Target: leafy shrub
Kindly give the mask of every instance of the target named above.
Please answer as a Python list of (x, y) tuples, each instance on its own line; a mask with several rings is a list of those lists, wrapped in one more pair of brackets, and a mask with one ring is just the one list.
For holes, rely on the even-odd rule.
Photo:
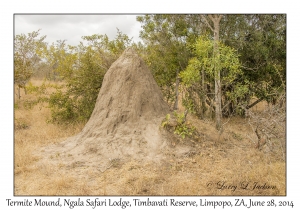
[(55, 64), (57, 62), (56, 71), (64, 83), (66, 85), (56, 88), (56, 92), (52, 93), (49, 98), (49, 107), (51, 108), (52, 118), (51, 122), (61, 122), (68, 123), (78, 121), (87, 121), (92, 113), (100, 90), (105, 73), (111, 65), (131, 43), (131, 39), (126, 35), (118, 31), (117, 36), (115, 40), (110, 41), (106, 35), (100, 35), (98, 34), (82, 37), (87, 45), (84, 45), (82, 41), (78, 46), (61, 46), (55, 53), (60, 55), (56, 57)]
[(192, 137), (195, 132), (195, 127), (186, 122), (186, 114), (184, 113), (180, 113), (174, 112), (174, 114), (176, 118), (177, 126), (176, 124), (174, 133), (178, 135), (182, 138), (184, 139), (187, 135), (187, 137)]
[(192, 137), (195, 133), (196, 130), (195, 127), (186, 122), (186, 113), (181, 113), (173, 112), (173, 115), (167, 114), (165, 118), (162, 122), (161, 127), (179, 136), (183, 139), (185, 139), (185, 137)]

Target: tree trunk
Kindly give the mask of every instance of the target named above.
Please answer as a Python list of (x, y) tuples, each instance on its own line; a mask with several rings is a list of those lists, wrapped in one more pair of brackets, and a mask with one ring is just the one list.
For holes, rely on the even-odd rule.
[(204, 117), (206, 110), (205, 96), (206, 96), (205, 80), (205, 72), (203, 67), (201, 71), (202, 85), (201, 83), (202, 88), (201, 101), (201, 119), (204, 119)]
[(221, 95), (222, 97), (221, 88), (220, 72), (219, 57), (219, 39), (220, 21), (223, 15), (218, 15), (212, 16), (214, 15), (209, 15), (209, 17), (213, 23), (214, 25), (213, 29), (214, 35), (214, 61), (215, 83), (215, 104), (216, 110), (215, 114), (216, 122), (216, 129), (219, 130), (220, 130), (222, 125), (221, 118), (222, 120)]
[(20, 95), (20, 86), (18, 84), (18, 97), (19, 101), (21, 96)]
[(179, 71), (177, 68), (176, 73), (176, 83), (175, 92), (176, 96), (175, 97), (174, 110), (177, 110), (178, 108), (178, 103), (179, 89), (179, 80), (178, 73), (179, 75)]
[(215, 98), (216, 114), (216, 126), (217, 130), (220, 130), (221, 128), (222, 110), (221, 107), (221, 88), (220, 75), (220, 71), (216, 70), (215, 75)]

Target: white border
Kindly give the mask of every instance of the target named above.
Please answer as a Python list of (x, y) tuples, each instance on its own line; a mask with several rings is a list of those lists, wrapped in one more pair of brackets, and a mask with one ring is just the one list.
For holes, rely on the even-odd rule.
[[(0, 18), (1, 30), (0, 37), (1, 47), (0, 54), (1, 64), (0, 77), (1, 81), (0, 86), (1, 100), (0, 119), (1, 141), (0, 152), (1, 156), (0, 203), (1, 208), (8, 209), (5, 199), (10, 198), (14, 198), (21, 201), (24, 197), (13, 197), (13, 67), (13, 13), (20, 13), (115, 13), (221, 13), (287, 13), (287, 101), (288, 99), (287, 114), (288, 125), (287, 132), (287, 197), (274, 197), (277, 200), (293, 200), (295, 205), (294, 209), (297, 209), (299, 205), (297, 193), (300, 188), (297, 178), (299, 174), (299, 131), (299, 99), (299, 57), (299, 27), (300, 17), (298, 12), (296, 3), (285, 1), (263, 1), (259, 0), (247, 1), (236, 0), (232, 1), (217, 0), (218, 1), (180, 0), (168, 1), (154, 0), (147, 2), (146, 1), (122, 0), (116, 1), (112, 0), (103, 2), (99, 0), (97, 1), (53, 1), (13, 0), (13, 1), (3, 0), (1, 6)], [(233, 200), (235, 197), (204, 197), (213, 200)], [(255, 197), (258, 200), (267, 200), (273, 197)], [(187, 200), (189, 197), (181, 197), (180, 200)], [(51, 200), (51, 197), (44, 197), (45, 200)], [(9, 209), (22, 209), (20, 208), (15, 208), (9, 207)], [(199, 198), (191, 198), (194, 200)]]

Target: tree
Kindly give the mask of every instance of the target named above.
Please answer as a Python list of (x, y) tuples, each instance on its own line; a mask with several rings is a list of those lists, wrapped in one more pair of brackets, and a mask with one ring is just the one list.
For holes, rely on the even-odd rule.
[(161, 88), (164, 95), (169, 103), (172, 103), (174, 109), (178, 109), (179, 81), (179, 73), (184, 70), (188, 63), (188, 61), (191, 55), (187, 48), (187, 41), (189, 38), (188, 22), (186, 21), (187, 15), (146, 15), (144, 16), (138, 16), (137, 20), (142, 23), (143, 30), (140, 32), (140, 36), (143, 40), (146, 46), (146, 54), (144, 59), (152, 72), (156, 81)]
[(26, 36), (26, 34), (16, 35), (14, 39), (14, 82), (18, 87), (18, 97), (20, 100), (20, 88), (24, 88), (26, 94), (26, 90), (25, 86), (28, 81), (31, 77), (34, 71), (34, 68), (40, 60), (43, 53), (43, 49), (47, 46), (44, 40), (46, 36), (39, 37), (39, 31), (34, 31)]
[[(157, 82), (162, 89), (168, 101), (174, 102), (174, 108), (176, 107), (177, 89), (179, 80), (177, 75), (189, 68), (197, 68), (197, 75), (192, 75), (202, 80), (194, 84), (186, 87), (184, 103), (198, 113), (201, 118), (205, 115), (207, 103), (212, 108), (215, 114), (217, 129), (220, 129), (222, 124), (222, 117), (232, 116), (234, 114), (244, 115), (246, 111), (260, 101), (265, 100), (269, 103), (275, 103), (278, 98), (285, 89), (286, 61), (286, 16), (281, 14), (269, 15), (252, 14), (250, 15), (153, 15), (139, 16), (137, 20), (142, 23), (143, 30), (140, 32), (140, 36), (143, 40), (146, 46), (144, 57), (152, 72)], [(194, 48), (199, 36), (205, 36), (214, 42), (211, 54), (215, 74), (210, 75), (206, 68), (197, 66), (197, 55)], [(238, 58), (240, 66), (239, 71), (239, 76), (234, 79), (232, 84), (225, 82), (224, 79), (231, 71), (227, 68), (222, 68), (220, 53), (220, 43), (234, 51)], [(258, 99), (253, 102), (250, 100), (254, 98)], [(197, 100), (200, 99), (200, 104)]]
[[(221, 90), (221, 85), (219, 57), (219, 40), (220, 26), (220, 22), (223, 16), (224, 15), (208, 15), (208, 18), (204, 16), (204, 14), (202, 17), (209, 28), (213, 31), (214, 37), (214, 48), (213, 52), (214, 60), (214, 69), (215, 75), (214, 73), (215, 79), (215, 110), (216, 116), (215, 114), (216, 122), (216, 126), (217, 130), (221, 130), (221, 122), (222, 116), (221, 99), (222, 95)], [(209, 18), (213, 24), (213, 26), (209, 23), (208, 19)]]
[(270, 103), (275, 103), (283, 91), (285, 91), (286, 65), (286, 30), (285, 15), (257, 15), (252, 18), (253, 20), (249, 27), (250, 28), (245, 38), (245, 45), (243, 49), (243, 55), (242, 60), (245, 64), (245, 76), (256, 85), (251, 85), (251, 89), (255, 94), (259, 100), (265, 100)]
[(65, 66), (58, 64), (65, 64), (66, 62), (67, 56), (72, 54), (73, 53), (67, 51), (72, 49), (72, 48), (67, 46), (66, 41), (67, 40), (57, 40), (56, 43), (52, 43), (46, 50), (45, 48), (45, 55), (46, 59), (45, 64), (47, 65), (47, 69), (46, 78), (48, 78), (50, 80), (55, 80), (59, 78), (58, 72), (59, 72), (58, 68), (61, 67), (65, 68)]
[[(264, 100), (270, 103), (275, 103), (283, 91), (285, 91), (286, 65), (286, 15), (282, 14), (269, 14), (265, 15), (259, 14), (254, 14), (252, 15), (225, 15), (220, 28), (220, 39), (227, 45), (236, 49), (240, 55), (240, 60), (242, 65), (243, 75), (240, 82), (246, 87), (248, 88), (248, 92), (243, 99), (245, 109), (249, 109), (260, 101)], [(250, 102), (251, 97), (255, 97), (257, 100), (251, 103)]]
[(106, 72), (114, 61), (118, 58), (125, 49), (131, 45), (131, 40), (129, 37), (118, 30), (118, 34), (114, 40), (109, 40), (107, 35), (96, 34), (82, 37), (83, 41), (77, 46), (65, 46), (56, 49), (54, 54), (58, 60), (50, 58), (57, 63), (56, 71), (61, 79), (64, 81), (65, 85), (57, 87), (57, 91), (50, 95), (49, 103), (52, 113), (52, 120), (56, 122), (63, 122), (67, 123), (77, 121), (84, 121), (88, 120), (94, 108), (99, 91), (101, 87), (104, 76)]
[[(209, 85), (213, 83), (216, 77), (215, 74), (220, 74), (220, 89), (226, 90), (228, 86), (231, 86), (232, 88), (231, 92), (222, 92), (221, 98), (223, 99), (223, 103), (221, 103), (221, 112), (227, 107), (229, 103), (233, 101), (238, 97), (241, 90), (237, 81), (238, 77), (242, 75), (240, 64), (237, 52), (231, 47), (227, 46), (220, 42), (218, 45), (219, 54), (217, 59), (214, 54), (215, 50), (215, 43), (209, 37), (205, 36), (200, 36), (197, 40), (195, 44), (193, 45), (193, 49), (195, 56), (194, 58), (190, 59), (189, 64), (183, 72), (179, 73), (183, 84), (190, 90), (186, 96), (184, 100), (186, 106), (192, 111), (197, 113), (197, 110), (199, 110), (198, 106), (195, 102), (195, 98), (199, 98), (213, 107), (216, 113), (216, 103), (213, 104), (210, 99), (210, 96), (203, 94), (207, 92), (204, 90), (205, 85)], [(203, 114), (203, 110), (206, 106), (206, 104), (201, 103), (202, 114)], [(217, 61), (218, 67), (220, 72), (216, 72), (215, 67)], [(225, 98), (229, 98), (226, 102)]]

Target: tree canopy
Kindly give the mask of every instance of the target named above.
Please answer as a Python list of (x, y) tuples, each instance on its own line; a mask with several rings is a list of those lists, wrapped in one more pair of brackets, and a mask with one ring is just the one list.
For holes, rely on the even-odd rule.
[(88, 119), (93, 109), (105, 73), (111, 65), (127, 47), (133, 46), (147, 64), (170, 106), (177, 110), (179, 96), (183, 95), (183, 103), (186, 108), (201, 118), (222, 116), (226, 117), (234, 115), (241, 115), (259, 101), (264, 100), (270, 103), (276, 103), (276, 101), (285, 90), (286, 78), (286, 15), (282, 14), (220, 15), (184, 14), (177, 15), (171, 14), (158, 14), (154, 15), (143, 15), (137, 16), (137, 21), (141, 23), (140, 36), (144, 43), (133, 43), (129, 37), (118, 30), (115, 39), (111, 40), (104, 34), (96, 34), (82, 37), (82, 41), (76, 46), (67, 45), (63, 39), (49, 45), (44, 42), (45, 36), (39, 36), (40, 31), (15, 36), (14, 50), (14, 74), (15, 84), (21, 85), (26, 83), (40, 68), (44, 68), (48, 79), (62, 81), (64, 85), (57, 87), (55, 92), (49, 96), (49, 104), (52, 110), (52, 118), (57, 121), (72, 121)]

